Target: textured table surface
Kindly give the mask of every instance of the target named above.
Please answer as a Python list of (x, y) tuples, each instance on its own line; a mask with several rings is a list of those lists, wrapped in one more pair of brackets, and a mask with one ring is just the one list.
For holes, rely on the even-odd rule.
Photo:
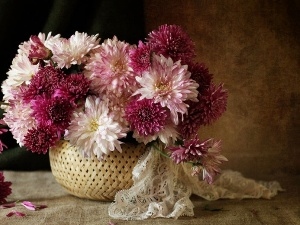
[[(108, 216), (107, 210), (110, 202), (100, 202), (82, 199), (70, 195), (57, 183), (52, 175), (49, 171), (22, 172), (4, 171), (5, 176), (5, 180), (13, 182), (12, 186), (13, 192), (7, 200), (10, 202), (27, 200), (39, 205), (47, 205), (47, 208), (36, 211), (30, 211), (26, 209), (18, 203), (16, 207), (7, 209), (0, 209), (0, 224), (5, 225), (23, 224), (46, 225), (52, 224), (67, 225), (92, 225), (96, 224), (105, 225), (111, 222), (118, 225), (125, 224), (174, 224), (184, 224), (188, 225), (205, 224), (248, 225), (275, 224), (300, 224), (300, 176), (282, 174), (275, 177), (287, 191), (281, 192), (276, 196), (270, 200), (260, 199), (234, 200), (228, 200), (206, 201), (196, 196), (192, 196), (194, 207), (195, 217), (181, 217), (177, 220), (171, 219), (150, 219), (142, 221), (130, 221), (116, 220)], [(5, 217), (10, 211), (14, 210), (26, 213), (26, 217)]]

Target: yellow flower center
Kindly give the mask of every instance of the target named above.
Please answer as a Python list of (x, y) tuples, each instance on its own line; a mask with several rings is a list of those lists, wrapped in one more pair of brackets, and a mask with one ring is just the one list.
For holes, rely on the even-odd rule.
[(99, 129), (100, 124), (97, 122), (99, 121), (93, 120), (90, 122), (90, 130), (94, 132), (97, 131), (98, 127)]

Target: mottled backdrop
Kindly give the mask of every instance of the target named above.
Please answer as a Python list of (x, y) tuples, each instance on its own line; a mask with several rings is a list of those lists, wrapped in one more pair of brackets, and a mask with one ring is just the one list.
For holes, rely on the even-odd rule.
[(213, 137), (223, 140), (223, 150), (229, 161), (222, 167), (238, 170), (249, 176), (257, 178), (262, 178), (268, 175), (281, 172), (299, 174), (300, 170), (300, 120), (299, 116), (300, 108), (299, 51), (300, 1), (268, 1), (253, 0), (249, 1), (181, 0), (145, 0), (146, 26), (147, 33), (164, 23), (181, 25), (193, 38), (197, 47), (197, 59), (206, 64), (214, 75), (214, 80), (218, 83), (223, 81), (229, 93), (228, 108), (224, 116), (210, 127), (203, 127), (200, 131), (201, 138)]

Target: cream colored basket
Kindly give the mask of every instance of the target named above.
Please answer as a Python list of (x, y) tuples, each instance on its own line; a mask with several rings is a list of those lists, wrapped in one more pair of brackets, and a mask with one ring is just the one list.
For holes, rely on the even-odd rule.
[(138, 160), (145, 150), (145, 145), (123, 144), (122, 147), (122, 153), (114, 151), (104, 157), (104, 159), (100, 161), (95, 157), (89, 158), (84, 158), (80, 152), (66, 141), (59, 141), (59, 143), (54, 147), (50, 149), (49, 153), (51, 170), (57, 182), (71, 194), (81, 198), (105, 201), (112, 201), (116, 193), (120, 190), (129, 188), (133, 185), (132, 176), (132, 170)]

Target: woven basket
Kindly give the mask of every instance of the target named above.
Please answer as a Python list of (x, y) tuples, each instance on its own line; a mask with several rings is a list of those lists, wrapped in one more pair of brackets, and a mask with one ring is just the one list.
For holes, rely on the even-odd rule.
[(133, 185), (132, 176), (132, 170), (145, 150), (145, 145), (123, 144), (122, 147), (122, 153), (114, 151), (104, 157), (104, 159), (100, 161), (95, 157), (89, 158), (84, 158), (80, 152), (66, 141), (59, 141), (59, 143), (54, 147), (50, 149), (49, 153), (51, 170), (58, 183), (72, 195), (82, 198), (104, 201), (112, 201), (116, 193), (120, 190), (129, 188)]

